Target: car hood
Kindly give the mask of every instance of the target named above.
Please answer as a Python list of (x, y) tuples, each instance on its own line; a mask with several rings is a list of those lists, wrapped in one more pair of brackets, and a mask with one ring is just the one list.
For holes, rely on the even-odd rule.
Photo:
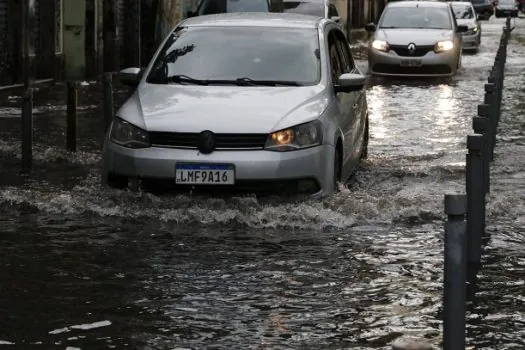
[(498, 9), (513, 10), (515, 9), (515, 5), (513, 4), (507, 4), (509, 3), (501, 4), (501, 3), (497, 5), (497, 7)]
[(312, 120), (317, 119), (328, 106), (329, 100), (323, 86), (299, 87), (254, 87), (220, 86), (170, 85), (162, 85), (143, 83), (118, 111), (117, 115), (135, 125), (149, 131), (182, 132), (199, 132), (206, 130), (218, 133), (267, 133)]
[(375, 39), (387, 41), (390, 45), (408, 45), (409, 43), (413, 43), (417, 46), (428, 45), (435, 45), (437, 41), (444, 40), (451, 40), (453, 37), (453, 30), (433, 29), (379, 29), (375, 35)]
[(470, 29), (476, 26), (477, 24), (475, 20), (476, 19), (457, 19), (457, 24), (460, 25), (466, 25)]

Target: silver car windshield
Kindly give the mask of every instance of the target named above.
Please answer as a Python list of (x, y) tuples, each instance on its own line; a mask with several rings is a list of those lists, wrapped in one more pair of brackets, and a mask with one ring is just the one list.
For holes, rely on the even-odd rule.
[(470, 19), (475, 18), (475, 15), (473, 9), (471, 5), (457, 4), (453, 4), (452, 7), (454, 12), (457, 19)]
[(268, 0), (203, 0), (203, 1), (198, 11), (199, 15), (204, 15), (221, 13), (238, 12), (269, 12), (269, 7)]
[(452, 22), (447, 9), (445, 8), (431, 7), (392, 7), (386, 9), (379, 24), (379, 28), (401, 28), (434, 29), (452, 29)]
[(270, 86), (277, 85), (316, 85), (320, 79), (319, 43), (317, 29), (308, 29), (249, 27), (212, 27), (181, 27), (171, 34), (157, 57), (147, 78), (148, 83), (163, 84), (199, 84), (203, 85), (224, 84), (239, 82), (248, 85), (257, 85), (266, 83)]

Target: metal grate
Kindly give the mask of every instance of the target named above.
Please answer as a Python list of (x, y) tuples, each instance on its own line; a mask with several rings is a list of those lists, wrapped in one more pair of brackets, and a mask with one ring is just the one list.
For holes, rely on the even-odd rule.
[[(263, 149), (269, 135), (265, 134), (215, 134), (215, 149)], [(182, 148), (196, 149), (200, 134), (198, 133), (180, 133), (158, 132), (149, 132), (149, 138), (152, 145), (163, 147)]]
[(391, 45), (390, 48), (400, 56), (413, 57), (419, 57), (423, 56), (430, 51), (433, 51), (434, 47), (435, 46), (416, 46), (415, 52), (411, 53), (410, 52), (407, 46), (395, 45)]

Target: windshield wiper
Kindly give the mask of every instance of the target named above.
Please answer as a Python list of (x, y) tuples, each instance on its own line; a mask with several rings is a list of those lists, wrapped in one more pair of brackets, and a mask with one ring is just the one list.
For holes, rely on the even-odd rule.
[(209, 81), (207, 80), (196, 79), (185, 75), (175, 75), (168, 77), (168, 81), (170, 81), (176, 83), (180, 83), (182, 84), (187, 83), (199, 85), (209, 85)]
[(230, 81), (233, 83), (243, 86), (279, 86), (277, 85), (286, 86), (302, 86), (302, 84), (296, 81), (273, 80), (258, 80), (247, 77), (243, 77)]

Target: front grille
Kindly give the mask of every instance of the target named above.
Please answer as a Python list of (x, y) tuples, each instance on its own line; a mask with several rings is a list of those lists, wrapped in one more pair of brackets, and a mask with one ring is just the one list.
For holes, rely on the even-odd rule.
[[(265, 134), (215, 134), (215, 149), (263, 149), (269, 135)], [(161, 132), (149, 132), (149, 139), (152, 145), (162, 147), (179, 148), (196, 149), (200, 133), (183, 133)]]
[(397, 65), (383, 64), (375, 64), (373, 67), (373, 71), (378, 73), (391, 74), (398, 74), (429, 75), (446, 74), (450, 74), (452, 69), (447, 65), (429, 65), (417, 67), (405, 67)]
[(398, 45), (392, 45), (391, 44), (390, 49), (397, 53), (399, 56), (414, 57), (419, 57), (423, 56), (430, 51), (433, 51), (434, 47), (435, 46), (416, 46), (415, 52), (411, 53), (410, 53), (407, 46), (403, 45), (404, 46)]

